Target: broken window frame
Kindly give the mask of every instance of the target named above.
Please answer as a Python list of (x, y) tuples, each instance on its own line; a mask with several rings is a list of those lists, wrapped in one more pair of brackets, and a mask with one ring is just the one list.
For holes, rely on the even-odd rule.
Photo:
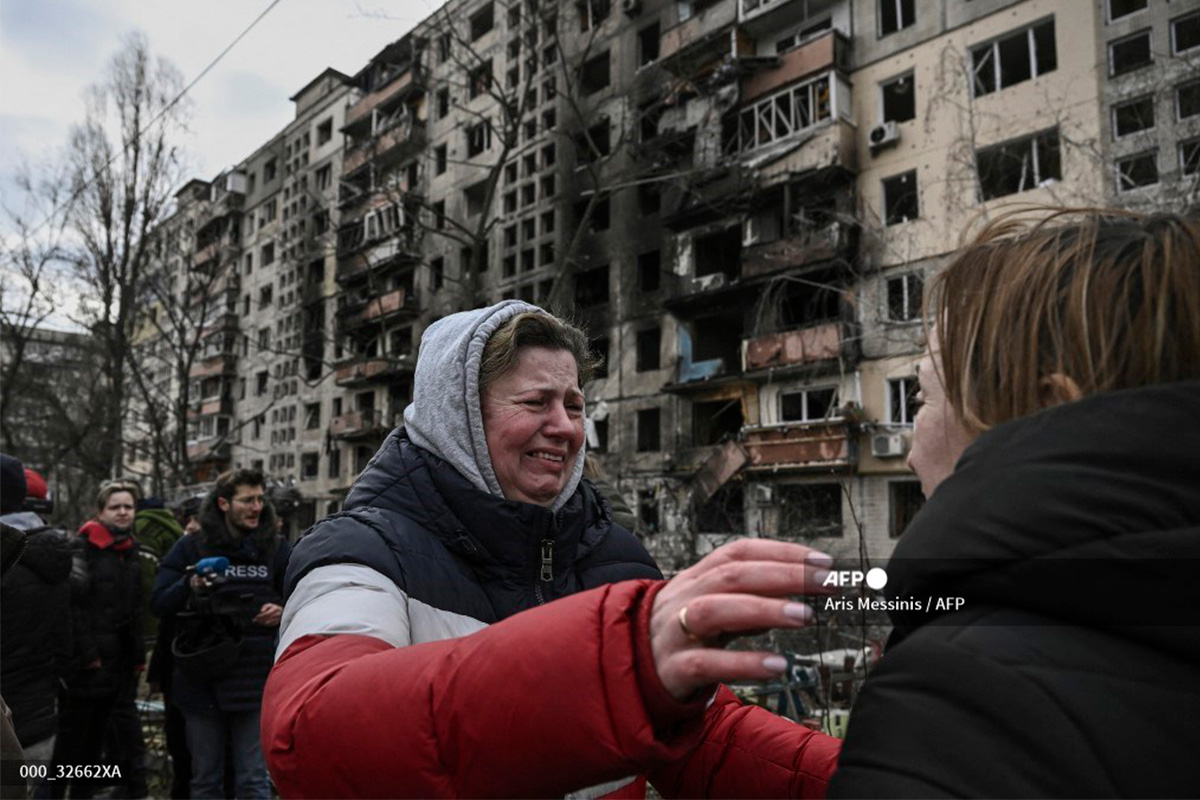
[[(1114, 10), (1115, 0), (1107, 0), (1106, 4), (1107, 18), (1110, 23), (1115, 21), (1146, 10), (1148, 6), (1148, 0), (1137, 0), (1133, 3), (1126, 3), (1126, 8), (1119, 13)], [(1137, 6), (1130, 8), (1128, 6)]]
[[(1170, 20), (1171, 51), (1173, 55), (1179, 56), (1193, 51), (1200, 47), (1200, 10), (1185, 14)], [(1178, 27), (1181, 22), (1197, 26), (1195, 42), (1180, 50), (1178, 35)]]
[[(830, 422), (842, 419), (840, 412), (840, 389), (836, 383), (827, 385), (807, 386), (786, 390), (781, 390), (778, 395), (778, 419), (780, 425), (788, 425)], [(819, 416), (811, 413), (809, 406), (809, 394), (823, 394), (827, 392), (831, 393), (826, 412)], [(785, 397), (796, 397), (800, 397), (800, 416), (785, 417)]]
[[(776, 534), (778, 538), (795, 541), (822, 538), (840, 538), (844, 536), (843, 490), (841, 484), (828, 482), (792, 483), (776, 484), (776, 495), (778, 502), (778, 526)], [(793, 506), (804, 506), (793, 510)]]
[(481, 155), (492, 148), (492, 127), (489, 120), (485, 119), (472, 126), (467, 127), (465, 132), (467, 157), (472, 158)]
[[(916, 0), (879, 0), (877, 5), (878, 19), (878, 39), (910, 27), (915, 24), (916, 8)], [(885, 11), (890, 6), (894, 16), (890, 21)]]
[(925, 498), (921, 489), (920, 480), (909, 480), (888, 481), (889, 513), (889, 539), (899, 539), (919, 510), (924, 506)]
[(1179, 142), (1177, 148), (1180, 176), (1183, 177), (1196, 175), (1200, 170), (1200, 137), (1196, 137)]
[(662, 451), (662, 418), (661, 409), (657, 407), (636, 410), (636, 453)]
[[(1150, 94), (1113, 105), (1111, 121), (1114, 140), (1148, 130), (1152, 130), (1156, 127), (1154, 96)], [(1141, 127), (1127, 127), (1123, 130), (1123, 120), (1128, 124), (1137, 125), (1141, 123)], [(1148, 115), (1144, 107), (1147, 103), (1150, 106)]]
[[(635, 371), (639, 373), (654, 371), (662, 368), (662, 328), (657, 326), (637, 331), (635, 341)], [(653, 334), (653, 342), (651, 342), (651, 334)]]
[(829, 72), (774, 93), (742, 109), (738, 116), (738, 149), (743, 153), (768, 145), (817, 126), (833, 118), (835, 75)]
[(470, 41), (477, 41), (495, 28), (495, 11), (493, 2), (489, 2), (470, 15), (468, 26)]
[[(920, 208), (919, 187), (917, 179), (917, 170), (913, 169), (881, 180), (884, 217), (885, 225), (892, 226), (915, 220), (920, 218)], [(911, 196), (913, 201), (913, 212), (911, 216), (905, 214), (898, 216), (894, 214), (893, 208)], [(912, 186), (902, 194), (892, 198), (889, 187), (907, 183), (911, 179)]]
[(887, 379), (887, 421), (890, 426), (912, 426), (917, 412), (922, 404), (915, 399), (919, 389), (919, 383), (916, 375)]
[[(1060, 181), (1062, 177), (1062, 164), (1061, 145), (1058, 129), (1054, 128), (1020, 138), (995, 144), (976, 151), (976, 167), (982, 202), (1041, 187), (1051, 181)], [(995, 169), (1006, 166), (1003, 161), (1013, 159), (1020, 155), (1020, 177), (1016, 188), (993, 182), (1004, 175)], [(984, 165), (985, 159), (996, 159), (995, 163)]]
[[(1158, 150), (1154, 149), (1133, 154), (1117, 160), (1116, 165), (1116, 184), (1118, 193), (1123, 193), (1151, 186), (1157, 185), (1161, 179), (1161, 175), (1158, 165)], [(1148, 178), (1140, 175), (1136, 172), (1140, 167), (1144, 167), (1147, 163), (1152, 166), (1152, 176), (1147, 173)]]
[(1200, 80), (1194, 80), (1177, 85), (1173, 92), (1175, 104), (1175, 121), (1183, 121), (1200, 115)]
[[(1057, 70), (1057, 49), (1055, 19), (1051, 16), (1014, 31), (1010, 31), (995, 39), (970, 48), (972, 75), (972, 96), (976, 98), (991, 94)], [(1029, 61), (1029, 75), (1005, 83), (1003, 64), (1005, 60), (1002, 48), (1024, 37)], [(1039, 38), (1049, 28), (1049, 50), (1039, 49)], [(1047, 44), (1041, 40), (1042, 48)]]
[[(924, 280), (923, 274), (919, 272), (911, 272), (906, 274), (890, 277), (885, 282), (886, 319), (893, 323), (909, 323), (919, 321), (923, 302)], [(898, 287), (898, 303), (893, 302), (893, 286)]]
[[(880, 110), (879, 119), (884, 122), (890, 121), (899, 123), (914, 120), (916, 107), (914, 74), (912, 70), (879, 83)], [(909, 107), (897, 114), (889, 114), (888, 90), (906, 81), (908, 85), (907, 91)], [(907, 116), (901, 116), (906, 112)]]
[[(1108, 43), (1109, 78), (1111, 78), (1130, 73), (1154, 64), (1150, 27)], [(1116, 54), (1119, 48), (1139, 40), (1145, 40), (1146, 59), (1118, 68)]]

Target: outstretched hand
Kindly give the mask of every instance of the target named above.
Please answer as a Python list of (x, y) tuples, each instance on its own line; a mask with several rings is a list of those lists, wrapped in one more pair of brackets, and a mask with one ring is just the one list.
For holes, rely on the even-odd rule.
[(793, 595), (831, 594), (837, 590), (822, 586), (833, 559), (808, 547), (773, 540), (749, 538), (726, 544), (674, 578), (656, 595), (650, 621), (650, 638), (656, 669), (663, 684), (672, 696), (682, 701), (701, 688), (717, 682), (740, 680), (762, 680), (778, 676), (787, 668), (783, 656), (765, 652), (726, 651), (723, 645), (736, 636), (765, 629), (802, 627), (813, 617), (810, 606), (786, 599)]

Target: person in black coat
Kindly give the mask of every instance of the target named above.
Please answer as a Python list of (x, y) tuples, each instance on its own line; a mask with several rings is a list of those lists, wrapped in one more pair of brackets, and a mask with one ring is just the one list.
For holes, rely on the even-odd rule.
[[(71, 543), (64, 532), (44, 524), (26, 531), (26, 547), (21, 559), (4, 578), (0, 594), (0, 630), (0, 681), (13, 713), (17, 733), (27, 757), (36, 760), (50, 760), (58, 727), (57, 699), (61, 680), (70, 665), (72, 650), (69, 579), (72, 564)], [(10, 519), (0, 518), (4, 522), (12, 524)]]
[[(96, 518), (84, 524), (74, 542), (71, 581), (75, 668), (66, 677), (67, 694), (54, 755), (55, 766), (98, 764), (113, 707), (119, 697), (132, 691), (145, 664), (145, 650), (142, 629), (142, 588), (138, 549), (132, 534), (137, 490), (136, 485), (118, 481), (105, 484), (98, 493)], [(91, 797), (97, 787), (97, 780), (86, 777), (55, 781), (51, 787), (51, 797), (62, 798), (69, 788), (73, 797)]]
[[(200, 509), (200, 531), (180, 538), (162, 561), (153, 589), (151, 608), (160, 617), (175, 615), (175, 662), (171, 698), (183, 712), (192, 761), (191, 797), (222, 797), (227, 747), (233, 758), (236, 796), (244, 798), (269, 797), (270, 786), (259, 740), (259, 715), (263, 688), (273, 662), (275, 641), (282, 612), (282, 586), (291, 548), (278, 532), (273, 507), (264, 500), (265, 477), (257, 470), (239, 469), (222, 475)], [(202, 558), (228, 558), (229, 567), (220, 583), (210, 586), (192, 570)], [(228, 636), (218, 649), (206, 647), (215, 625)], [(226, 660), (212, 657), (217, 649), (230, 655)]]
[(1063, 211), (1030, 226), (1011, 216), (996, 221), (934, 281), (927, 318), (936, 321), (918, 371), (921, 395), (909, 461), (929, 499), (899, 541), (885, 572), (894, 628), (886, 653), (865, 683), (853, 709), (830, 797), (1195, 797), (1200, 795), (1200, 627), (1196, 623), (1195, 566), (1200, 558), (1200, 249), (1200, 223), (1175, 216)]

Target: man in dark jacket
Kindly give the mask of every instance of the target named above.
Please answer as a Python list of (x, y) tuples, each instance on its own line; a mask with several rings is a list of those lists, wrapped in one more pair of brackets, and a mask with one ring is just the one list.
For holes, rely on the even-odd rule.
[(33, 761), (50, 761), (58, 728), (57, 701), (61, 679), (69, 668), (72, 651), (69, 578), (72, 564), (71, 545), (67, 534), (46, 524), (33, 508), (34, 504), (47, 504), (45, 481), (35, 471), (25, 469), (29, 491), (20, 510), (0, 515), (0, 522), (26, 532), (26, 547), (21, 559), (4, 577), (0, 594), (0, 630), (0, 681), (13, 713), (15, 728), (26, 757)]
[[(152, 594), (152, 609), (159, 617), (176, 614), (178, 627), (173, 648), (176, 660), (173, 682), (173, 699), (184, 713), (192, 761), (191, 797), (224, 797), (222, 786), (227, 742), (231, 747), (238, 798), (268, 798), (271, 790), (259, 740), (259, 719), (262, 691), (273, 660), (274, 644), (282, 611), (282, 585), (290, 551), (288, 543), (277, 534), (274, 510), (264, 499), (265, 482), (261, 471), (240, 469), (222, 475), (200, 509), (200, 531), (180, 539), (162, 561)], [(207, 578), (196, 572), (201, 559), (228, 559), (223, 576)]]

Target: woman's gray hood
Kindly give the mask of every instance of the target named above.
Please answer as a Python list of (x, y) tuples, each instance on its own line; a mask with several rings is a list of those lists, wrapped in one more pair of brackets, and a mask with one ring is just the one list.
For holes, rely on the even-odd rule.
[[(405, 429), (411, 442), (448, 462), (479, 490), (500, 497), (504, 496), (494, 472), (485, 437), (479, 393), (479, 374), (484, 347), (488, 339), (505, 321), (522, 312), (548, 313), (538, 307), (516, 300), (506, 300), (490, 307), (457, 313), (438, 320), (425, 331), (420, 345), (413, 387), (413, 401), (404, 412)], [(553, 511), (561, 508), (576, 490), (582, 474), (585, 449), (581, 447), (567, 483), (552, 505)]]

